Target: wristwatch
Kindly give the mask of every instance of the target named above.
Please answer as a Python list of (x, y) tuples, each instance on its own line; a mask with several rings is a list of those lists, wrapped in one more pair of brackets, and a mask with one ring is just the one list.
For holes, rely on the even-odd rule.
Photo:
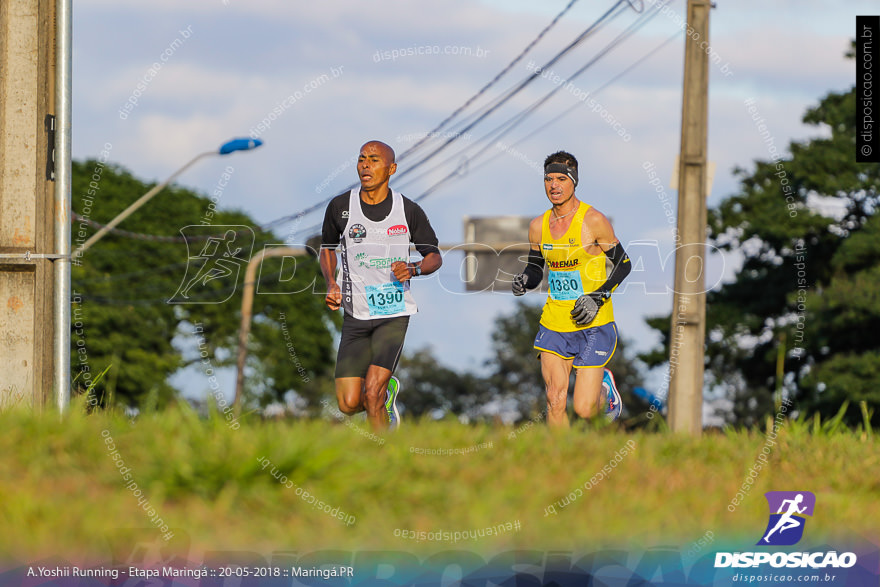
[(422, 273), (421, 265), (419, 264), (413, 264), (414, 274), (413, 276), (420, 276)]

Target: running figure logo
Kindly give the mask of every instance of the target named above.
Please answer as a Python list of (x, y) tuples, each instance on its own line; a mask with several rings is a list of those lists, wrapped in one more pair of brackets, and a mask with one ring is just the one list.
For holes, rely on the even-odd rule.
[[(176, 292), (167, 303), (172, 304), (196, 303), (205, 304), (216, 304), (225, 302), (232, 297), (235, 292), (241, 267), (247, 263), (251, 255), (254, 241), (254, 234), (251, 228), (246, 226), (229, 226), (190, 225), (180, 230), (186, 241), (188, 256), (186, 272)], [(190, 251), (191, 244), (193, 249), (200, 252), (193, 256)]]
[(802, 538), (806, 520), (805, 516), (813, 516), (816, 498), (812, 492), (804, 491), (774, 491), (765, 494), (771, 512), (769, 518), (768, 524), (763, 536), (756, 545), (790, 546), (798, 543)]

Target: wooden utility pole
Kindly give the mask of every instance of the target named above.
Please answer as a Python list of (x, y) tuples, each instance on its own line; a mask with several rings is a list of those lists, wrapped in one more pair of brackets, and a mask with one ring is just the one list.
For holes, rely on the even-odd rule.
[(51, 158), (54, 135), (51, 123), (54, 114), (55, 72), (55, 2), (47, 0), (1, 0), (0, 5), (0, 361), (0, 409), (15, 405), (31, 406), (39, 412), (52, 398), (54, 365), (53, 352), (53, 266), (55, 211)]
[(678, 177), (678, 230), (681, 244), (676, 252), (674, 290), (670, 337), (670, 365), (669, 424), (673, 431), (699, 436), (702, 430), (702, 400), (704, 369), (705, 314), (705, 260), (707, 213), (707, 151), (709, 14), (711, 7), (711, 0), (688, 0), (683, 89), (682, 132)]

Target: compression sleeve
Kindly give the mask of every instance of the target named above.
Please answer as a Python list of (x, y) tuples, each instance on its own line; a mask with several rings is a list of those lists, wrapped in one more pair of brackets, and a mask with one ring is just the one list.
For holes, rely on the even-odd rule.
[(612, 248), (605, 252), (607, 258), (607, 262), (611, 264), (611, 269), (608, 273), (608, 277), (606, 281), (597, 291), (602, 291), (610, 293), (628, 276), (632, 269), (632, 265), (628, 256), (619, 241)]
[(545, 259), (539, 250), (530, 249), (529, 254), (528, 261), (523, 273), (526, 279), (524, 284), (527, 289), (533, 289), (539, 286), (543, 278), (543, 272), (545, 264)]

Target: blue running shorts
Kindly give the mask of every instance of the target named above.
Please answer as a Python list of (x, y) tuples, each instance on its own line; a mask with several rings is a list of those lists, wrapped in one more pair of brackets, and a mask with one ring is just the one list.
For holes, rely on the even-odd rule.
[(610, 360), (616, 348), (618, 335), (615, 322), (611, 322), (601, 326), (570, 332), (559, 332), (551, 330), (541, 324), (534, 342), (534, 348), (540, 351), (549, 352), (566, 359), (573, 359), (573, 368), (589, 368), (604, 367)]

